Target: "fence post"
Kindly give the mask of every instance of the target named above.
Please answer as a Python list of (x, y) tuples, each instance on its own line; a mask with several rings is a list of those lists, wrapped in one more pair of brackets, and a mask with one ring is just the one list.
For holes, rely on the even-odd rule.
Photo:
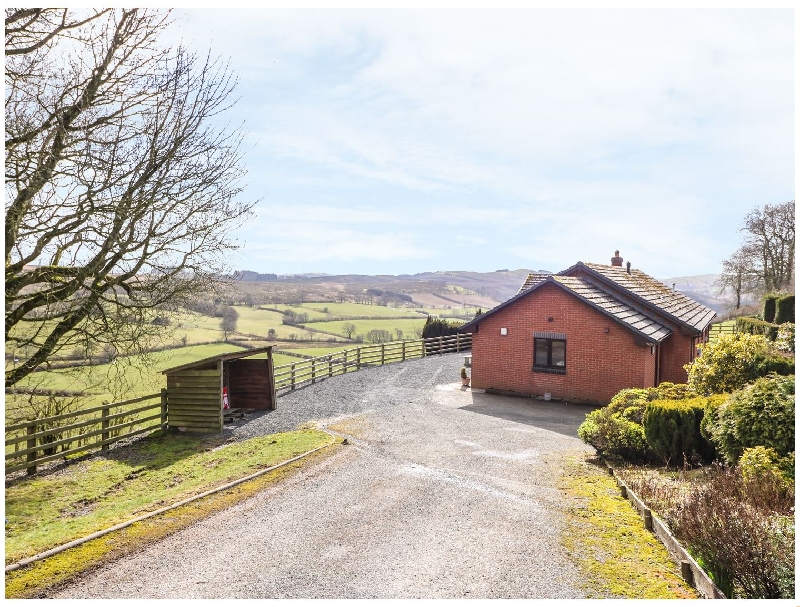
[(295, 364), (297, 363), (291, 363), (291, 389), (294, 390), (295, 388)]
[(439, 336), (439, 354), (441, 357), (443, 350), (443, 336)]
[(333, 376), (332, 365), (332, 358), (329, 354), (328, 359), (328, 376), (329, 378)]
[[(106, 441), (109, 437), (108, 429), (109, 427), (109, 419), (108, 421), (109, 410), (108, 403), (104, 401), (103, 404), (104, 406), (101, 412), (101, 425), (103, 432), (101, 436), (101, 441)], [(109, 445), (106, 444), (101, 445), (101, 450), (105, 451), (109, 449)]]
[[(35, 475), (37, 471), (36, 463), (33, 463), (37, 458), (37, 450), (27, 454), (26, 459), (29, 465), (26, 469), (26, 475)], [(35, 449), (37, 441), (36, 437), (27, 439), (27, 449)], [(36, 434), (36, 425), (34, 424), (27, 427), (27, 433), (29, 436)]]
[(347, 373), (347, 360), (348, 350), (346, 349), (344, 350), (343, 351), (343, 374)]
[(316, 379), (316, 359), (312, 357), (311, 362), (311, 383), (314, 384)]
[(360, 370), (361, 366), (361, 347), (359, 346), (356, 351), (357, 351), (357, 355), (356, 370)]
[(383, 342), (381, 345), (381, 365), (382, 367), (385, 363), (385, 345)]
[(166, 428), (168, 421), (167, 398), (167, 389), (162, 387), (161, 392), (161, 423), (163, 428)]
[(402, 361), (404, 361), (406, 360), (405, 345), (405, 341), (403, 341), (402, 343), (401, 341), (402, 355)]
[(456, 334), (456, 351), (459, 352), (460, 352), (460, 334)]

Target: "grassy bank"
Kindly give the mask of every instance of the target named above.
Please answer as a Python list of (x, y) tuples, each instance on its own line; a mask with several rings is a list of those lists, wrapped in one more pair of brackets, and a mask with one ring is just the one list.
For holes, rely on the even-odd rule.
[(641, 519), (627, 500), (622, 497), (615, 481), (607, 472), (605, 467), (577, 457), (569, 462), (560, 486), (576, 502), (567, 519), (563, 537), (563, 543), (587, 580), (585, 590), (590, 598), (618, 598), (663, 599), (697, 598), (696, 592), (682, 580), (679, 566), (671, 559), (666, 549), (654, 535), (646, 530)]
[[(196, 495), (331, 442), (329, 434), (316, 430), (307, 429), (225, 444), (219, 435), (206, 437), (157, 433), (134, 444), (34, 478), (25, 477), (6, 483), (6, 565)], [(6, 575), (6, 596), (13, 596), (28, 593), (50, 581), (55, 566), (61, 572), (56, 578), (89, 568), (106, 558), (109, 550), (119, 548), (117, 541), (101, 538)], [(183, 506), (184, 513), (161, 515), (171, 520), (177, 516), (182, 527), (263, 488), (266, 478), (260, 483), (251, 480), (249, 489), (242, 485), (224, 492), (228, 497), (204, 498), (198, 505)], [(138, 537), (135, 528), (141, 529), (148, 542), (159, 527), (174, 530), (173, 523), (155, 525), (142, 522), (125, 532), (128, 544), (135, 547)], [(264, 475), (274, 480), (286, 473)]]

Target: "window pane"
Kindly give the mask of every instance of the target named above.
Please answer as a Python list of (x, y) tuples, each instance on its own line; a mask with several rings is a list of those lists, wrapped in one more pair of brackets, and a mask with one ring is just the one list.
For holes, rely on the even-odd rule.
[(541, 339), (535, 339), (535, 366), (548, 366), (547, 340)]
[(559, 367), (565, 367), (565, 341), (557, 341), (555, 340), (551, 342), (552, 344), (552, 352), (551, 365)]

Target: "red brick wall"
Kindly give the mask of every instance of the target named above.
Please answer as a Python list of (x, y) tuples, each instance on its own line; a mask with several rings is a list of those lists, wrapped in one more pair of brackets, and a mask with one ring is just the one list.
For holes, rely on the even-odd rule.
[(679, 334), (679, 329), (675, 327), (672, 334), (662, 342), (662, 353), (661, 374), (660, 381), (664, 382), (681, 383), (686, 383), (688, 378), (687, 372), (683, 369), (683, 365), (690, 363), (692, 359), (692, 337)]
[[(649, 347), (636, 345), (632, 333), (616, 322), (555, 285), (544, 285), (515, 303), (480, 322), (478, 332), (473, 332), (471, 385), (475, 388), (509, 391), (524, 394), (541, 395), (548, 392), (555, 398), (580, 401), (606, 403), (622, 388), (654, 386), (655, 356)], [(566, 333), (566, 375), (533, 372), (533, 335), (535, 331)], [(500, 327), (508, 328), (508, 336), (500, 336)], [(603, 333), (607, 326), (610, 333)]]

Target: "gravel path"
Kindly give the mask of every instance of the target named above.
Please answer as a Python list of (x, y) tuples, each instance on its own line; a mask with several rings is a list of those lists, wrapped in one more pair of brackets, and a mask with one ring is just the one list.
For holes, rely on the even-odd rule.
[(558, 463), (569, 454), (587, 449), (574, 434), (589, 408), (475, 393), (460, 389), (458, 374), (463, 357), (446, 355), (366, 370), (328, 380), (280, 398), (278, 409), (230, 426), (229, 431), (239, 438), (291, 429), (308, 420), (320, 420), (329, 428), (347, 436), (350, 443), (337, 454), (266, 491), (143, 550), (92, 573), (59, 592), (54, 598), (582, 598), (581, 577), (558, 542), (565, 501), (556, 487)]

